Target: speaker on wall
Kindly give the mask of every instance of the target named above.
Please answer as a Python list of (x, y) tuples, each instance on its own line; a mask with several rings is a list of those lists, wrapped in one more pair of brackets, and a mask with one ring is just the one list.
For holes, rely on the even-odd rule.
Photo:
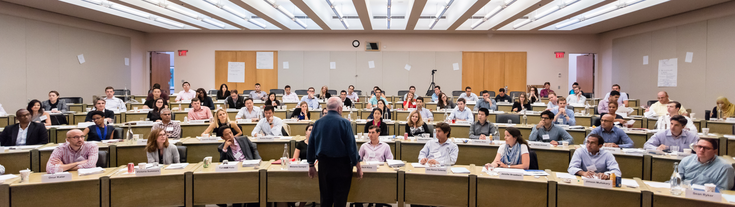
[(366, 47), (366, 51), (380, 51), (379, 42), (367, 42)]

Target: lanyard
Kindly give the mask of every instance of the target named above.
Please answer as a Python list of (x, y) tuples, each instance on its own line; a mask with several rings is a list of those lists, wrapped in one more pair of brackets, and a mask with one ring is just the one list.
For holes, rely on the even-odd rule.
[[(101, 140), (105, 140), (107, 139), (106, 134), (107, 136), (107, 129), (106, 131), (107, 126), (105, 124), (104, 129), (104, 133), (100, 139)], [(101, 135), (102, 133), (101, 134), (99, 126), (96, 126), (96, 130), (98, 135)]]

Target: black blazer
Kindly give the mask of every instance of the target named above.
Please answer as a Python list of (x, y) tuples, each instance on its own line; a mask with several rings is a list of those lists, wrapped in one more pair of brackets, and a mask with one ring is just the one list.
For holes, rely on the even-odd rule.
[[(152, 97), (152, 95), (149, 95), (149, 96), (144, 103), (144, 105), (148, 106), (148, 108), (153, 109), (155, 104), (156, 99), (155, 101)], [(162, 94), (161, 97), (163, 101), (163, 107), (166, 108), (168, 107), (168, 103), (169, 99), (168, 96), (162, 96), (165, 94)]]
[(244, 99), (242, 96), (238, 96), (238, 100), (234, 102), (230, 96), (228, 96), (225, 100), (225, 101), (228, 105), (228, 108), (233, 108), (240, 109), (245, 106), (243, 100)]
[[(30, 145), (47, 144), (49, 141), (49, 136), (44, 124), (34, 122), (30, 122), (28, 128), (27, 136), (26, 141), (26, 145)], [(6, 127), (0, 135), (0, 145), (5, 146), (15, 146), (17, 139), (18, 131), (20, 127), (20, 124), (15, 124)]]
[[(114, 124), (115, 120), (115, 115), (113, 111), (105, 109), (104, 112), (105, 115), (104, 118), (111, 118)], [(91, 113), (87, 113), (85, 120), (85, 122), (92, 122), (92, 115)]]
[[(261, 159), (258, 152), (256, 144), (251, 142), (247, 137), (241, 136), (243, 137), (235, 137), (235, 141), (237, 141), (244, 155), (247, 160)], [(232, 147), (235, 145), (228, 146), (227, 152), (223, 152), (224, 144), (223, 142), (222, 144), (218, 146), (218, 150), (220, 154), (220, 162), (226, 159), (230, 161), (236, 160), (232, 152)]]
[[(206, 106), (210, 108), (210, 110), (214, 110), (215, 109), (214, 104), (211, 98), (212, 97), (207, 96), (206, 95), (204, 100), (200, 100), (201, 106)], [(189, 104), (189, 108), (192, 108), (191, 104)]]
[[(265, 107), (265, 106), (269, 106), (273, 104), (272, 103), (270, 100), (266, 100), (264, 104), (263, 110)], [(280, 101), (276, 100), (275, 101), (277, 106), (281, 106), (281, 105)]]
[(216, 95), (217, 99), (225, 99), (230, 96), (231, 92), (230, 94), (230, 91), (225, 91), (223, 95), (222, 91), (218, 90), (217, 97)]
[[(301, 108), (295, 108), (293, 112), (292, 113), (290, 118), (298, 118), (302, 111), (301, 112)], [(310, 113), (306, 113), (306, 115), (311, 121)]]
[[(383, 111), (383, 114), (382, 119), (391, 119), (392, 114), (390, 110), (391, 109), (386, 106), (385, 109), (387, 109)], [(369, 119), (373, 119), (373, 113), (371, 110), (370, 113), (368, 117), (366, 118)], [(387, 117), (386, 115), (387, 112)]]
[(354, 108), (353, 105), (354, 107), (352, 100), (349, 98), (345, 98), (345, 101), (343, 103), (344, 106), (349, 106), (353, 108)]
[[(408, 136), (412, 136), (421, 135), (419, 134), (412, 134), (412, 133), (408, 124), (406, 124), (405, 127), (405, 132), (408, 133)], [(427, 133), (431, 134), (433, 133), (429, 131), (428, 127), (429, 126), (425, 123), (424, 122), (422, 127), (424, 131), (423, 133)], [(434, 135), (429, 135), (432, 136)]]
[[(381, 120), (380, 124), (380, 128), (381, 132), (380, 135), (383, 136), (388, 135), (388, 129), (386, 124)], [(365, 126), (364, 130), (365, 131), (363, 132), (367, 134), (369, 131), (369, 129), (372, 125), (373, 127), (373, 121), (368, 121)]]
[[(521, 103), (519, 102), (514, 102), (513, 107), (512, 105), (512, 110), (514, 109), (518, 109), (517, 110), (516, 112), (520, 112), (522, 110), (521, 107)], [(530, 103), (530, 102), (527, 104), (523, 104), (523, 108), (527, 110), (528, 111), (532, 111), (532, 109)]]
[(147, 118), (151, 121), (155, 121), (154, 122), (158, 120), (161, 120), (160, 113), (161, 112), (157, 112), (152, 110), (147, 114)]

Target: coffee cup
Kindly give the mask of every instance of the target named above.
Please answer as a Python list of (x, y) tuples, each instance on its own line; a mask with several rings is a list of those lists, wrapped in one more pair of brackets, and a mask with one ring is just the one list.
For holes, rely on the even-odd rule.
[(568, 148), (569, 146), (569, 142), (565, 141), (562, 141), (563, 146), (564, 148)]
[(692, 153), (692, 149), (683, 149), (683, 152), (686, 154), (691, 154)]
[(29, 177), (31, 173), (32, 172), (28, 169), (24, 169), (26, 170), (21, 170), (19, 171), (21, 178), (21, 182), (27, 182), (29, 181)]
[(705, 136), (709, 134), (709, 128), (702, 128), (702, 132)]
[(138, 169), (143, 170), (141, 169), (146, 169), (146, 165), (147, 163), (142, 162), (138, 164)]
[(705, 185), (704, 183), (705, 191), (706, 192), (715, 192), (716, 190), (716, 185), (712, 183), (706, 183)]

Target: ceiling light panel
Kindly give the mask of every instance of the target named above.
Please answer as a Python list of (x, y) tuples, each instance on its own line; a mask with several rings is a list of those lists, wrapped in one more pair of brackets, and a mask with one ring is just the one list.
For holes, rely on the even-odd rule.
[(245, 3), (268, 16), (289, 29), (294, 30), (321, 30), (321, 28), (303, 12), (289, 0), (231, 0), (234, 1), (241, 1)]
[(163, 15), (201, 27), (211, 30), (239, 30), (239, 28), (228, 24), (192, 10), (168, 1), (154, 0), (121, 0), (126, 4), (139, 9)]
[(670, 0), (620, 0), (597, 8), (571, 18), (559, 22), (553, 25), (540, 29), (548, 31), (551, 30), (566, 31), (573, 30), (597, 23), (636, 11), (660, 4)]
[(333, 30), (363, 30), (363, 26), (353, 3), (352, 0), (304, 0), (304, 3), (326, 24)]
[[(366, 1), (368, 12), (370, 15), (370, 19), (373, 30), (405, 30), (414, 4), (414, 0), (368, 0)], [(390, 8), (387, 6), (390, 1)]]
[[(606, 0), (554, 0), (554, 1), (528, 14), (526, 18), (517, 19), (517, 20), (498, 29), (500, 30), (532, 30), (551, 22), (588, 8), (600, 4)], [(530, 22), (523, 24), (525, 20), (530, 20)]]
[(505, 21), (530, 7), (537, 5), (542, 1), (540, 0), (492, 0), (475, 13), (472, 17), (467, 19), (464, 23), (457, 28), (457, 30), (488, 30), (493, 28)]
[(199, 30), (199, 28), (194, 27), (169, 19), (136, 9), (119, 4), (103, 0), (60, 0), (60, 1), (86, 8), (105, 13), (128, 19), (164, 28), (172, 30)]
[(217, 16), (228, 21), (251, 30), (281, 30), (278, 27), (258, 17), (250, 12), (227, 0), (181, 0), (182, 2)]
[[(473, 5), (475, 4), (476, 0), (428, 0), (421, 13), (421, 17), (432, 17), (430, 18), (419, 18), (415, 27), (414, 30), (446, 30)], [(437, 17), (437, 15), (443, 13), (442, 17)], [(447, 5), (451, 5), (448, 8)]]

